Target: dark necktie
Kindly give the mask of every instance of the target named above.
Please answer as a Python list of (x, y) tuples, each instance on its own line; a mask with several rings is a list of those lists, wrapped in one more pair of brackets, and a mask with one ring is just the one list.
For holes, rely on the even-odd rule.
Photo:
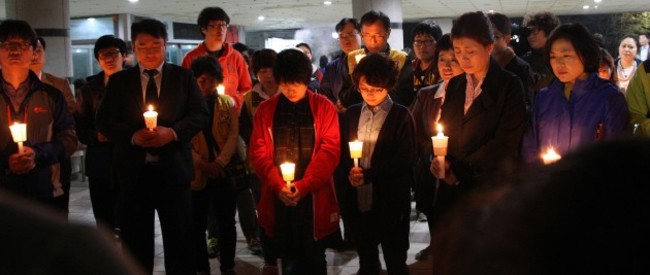
[(153, 70), (144, 70), (144, 73), (148, 75), (149, 78), (146, 89), (145, 106), (147, 109), (149, 105), (153, 105), (154, 109), (159, 109), (160, 107), (158, 103), (158, 93), (156, 84), (155, 79), (155, 75), (159, 73), (157, 72), (159, 71), (151, 69)]

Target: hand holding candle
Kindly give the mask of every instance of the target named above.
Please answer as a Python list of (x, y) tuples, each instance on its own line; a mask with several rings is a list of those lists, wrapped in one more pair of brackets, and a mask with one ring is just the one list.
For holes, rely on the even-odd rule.
[(286, 162), (282, 164), (281, 163), (280, 167), (283, 179), (287, 183), (287, 187), (291, 187), (293, 193), (295, 190), (293, 189), (292, 182), (294, 180), (295, 176), (295, 164), (290, 162)]
[(225, 95), (225, 87), (221, 84), (220, 83), (217, 87), (217, 91), (218, 95)]
[(24, 149), (23, 148), (23, 142), (27, 140), (26, 133), (26, 124), (15, 122), (14, 123), (14, 124), (10, 126), (9, 125), (10, 129), (14, 142), (18, 143), (18, 153), (23, 153)]
[(440, 172), (435, 176), (440, 179), (445, 178), (445, 157), (447, 153), (448, 141), (448, 137), (444, 135), (441, 124), (437, 124), (437, 128), (438, 134), (431, 137), (432, 141), (434, 155), (436, 156), (435, 159), (439, 164), (441, 168)]
[(359, 160), (362, 156), (362, 154), (363, 142), (358, 140), (356, 141), (349, 142), (350, 154), (352, 159), (353, 158), (354, 160), (354, 167), (359, 167)]
[(549, 148), (546, 152), (546, 153), (541, 156), (544, 164), (547, 165), (555, 162), (561, 159), (561, 156), (555, 151), (553, 147), (549, 147)]
[(157, 119), (158, 113), (154, 111), (153, 110), (153, 106), (149, 104), (148, 111), (143, 114), (145, 121), (146, 128), (151, 131), (153, 131), (157, 126)]

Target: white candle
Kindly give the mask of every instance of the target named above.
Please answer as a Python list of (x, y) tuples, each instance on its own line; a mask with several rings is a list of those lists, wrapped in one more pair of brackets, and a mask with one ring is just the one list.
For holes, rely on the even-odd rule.
[(282, 164), (281, 163), (280, 167), (283, 178), (283, 180), (287, 182), (289, 186), (292, 180), (293, 182), (295, 175), (295, 164), (290, 162), (286, 162)]
[(550, 147), (546, 152), (546, 153), (541, 156), (544, 164), (547, 165), (555, 162), (561, 159), (561, 156), (555, 151), (553, 147)]
[(357, 54), (356, 56), (355, 54), (355, 58), (357, 65), (366, 55), (364, 54)]
[(359, 167), (358, 163), (360, 158), (362, 157), (362, 154), (363, 142), (358, 140), (356, 141), (349, 142), (349, 145), (351, 158), (353, 158), (355, 167)]
[(158, 113), (154, 111), (153, 110), (153, 106), (149, 104), (148, 111), (143, 114), (145, 120), (145, 124), (147, 129), (152, 131), (156, 128), (157, 124), (157, 119)]
[(445, 178), (445, 169), (444, 165), (445, 161), (445, 157), (447, 154), (448, 141), (448, 137), (444, 135), (441, 124), (437, 124), (437, 128), (438, 134), (431, 137), (432, 141), (434, 155), (436, 156), (435, 160), (439, 163), (441, 168), (440, 171), (436, 177), (441, 178)]
[(26, 124), (15, 122), (14, 123), (14, 124), (10, 126), (9, 125), (10, 129), (14, 142), (18, 143), (18, 153), (22, 153), (23, 151), (23, 142), (27, 140), (26, 131)]
[(220, 83), (217, 87), (217, 91), (218, 95), (225, 95), (225, 87), (221, 84)]

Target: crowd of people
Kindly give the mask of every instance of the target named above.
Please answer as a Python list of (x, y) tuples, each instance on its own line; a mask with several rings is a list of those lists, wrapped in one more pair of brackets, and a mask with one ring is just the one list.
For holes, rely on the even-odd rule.
[[(206, 7), (196, 19), (204, 40), (184, 57), (181, 66), (164, 61), (168, 36), (165, 24), (155, 19), (144, 19), (131, 24), (130, 38), (137, 65), (126, 68), (127, 43), (111, 34), (97, 38), (93, 53), (101, 70), (73, 93), (68, 82), (43, 71), (46, 44), (25, 21), (9, 20), (0, 23), (1, 107), (0, 119), (0, 189), (54, 210), (67, 217), (71, 173), (70, 156), (83, 144), (93, 212), (98, 226), (113, 231), (136, 265), (108, 252), (105, 259), (125, 262), (112, 267), (119, 273), (154, 272), (154, 216), (160, 216), (166, 274), (211, 274), (209, 258), (218, 256), (220, 274), (235, 274), (236, 213), (251, 253), (264, 258), (261, 274), (327, 274), (326, 248), (358, 251), (360, 274), (381, 274), (380, 247), (388, 274), (408, 274), (409, 224), (412, 198), (427, 221), (433, 243), (415, 255), (417, 260), (432, 258), (436, 274), (566, 272), (568, 264), (561, 256), (539, 259), (537, 250), (554, 255), (550, 244), (579, 237), (571, 232), (560, 236), (555, 231), (571, 218), (584, 223), (569, 229), (602, 236), (609, 232), (622, 233), (620, 226), (595, 225), (599, 219), (584, 211), (593, 206), (612, 220), (614, 216), (598, 202), (642, 213), (645, 189), (631, 182), (618, 194), (609, 184), (631, 178), (611, 169), (623, 166), (611, 158), (595, 161), (602, 154), (623, 158), (608, 148), (626, 151), (640, 159), (648, 158), (648, 143), (639, 140), (635, 144), (599, 142), (636, 135), (650, 136), (650, 65), (647, 34), (622, 36), (617, 60), (601, 47), (594, 35), (581, 23), (563, 23), (549, 11), (525, 15), (523, 22), (531, 50), (519, 57), (511, 47), (512, 22), (501, 13), (466, 12), (455, 20), (450, 33), (444, 34), (436, 22), (428, 20), (415, 25), (411, 37), (414, 57), (387, 44), (391, 33), (391, 19), (381, 11), (369, 11), (360, 18), (344, 18), (335, 26), (341, 51), (323, 69), (312, 64), (312, 47), (304, 42), (279, 52), (269, 49), (253, 50), (226, 42), (230, 16), (220, 7)], [(587, 241), (602, 241), (606, 249), (634, 249), (633, 237), (644, 238), (638, 229), (621, 241), (583, 238), (575, 241), (586, 248), (601, 249)], [(634, 270), (638, 254), (611, 258)], [(433, 148), (433, 136), (449, 138), (443, 154)], [(546, 167), (545, 152), (553, 150), (561, 161)], [(14, 133), (15, 122), (26, 124), (25, 139)], [(360, 158), (353, 159), (352, 141), (361, 141)], [(538, 209), (536, 202), (552, 201), (549, 212)], [(568, 172), (594, 174), (589, 177), (560, 177)], [(534, 227), (556, 217), (561, 217), (542, 229)], [(617, 219), (621, 223), (634, 227), (633, 220)], [(577, 255), (584, 250), (572, 247)], [(587, 149), (600, 144), (602, 149)]]

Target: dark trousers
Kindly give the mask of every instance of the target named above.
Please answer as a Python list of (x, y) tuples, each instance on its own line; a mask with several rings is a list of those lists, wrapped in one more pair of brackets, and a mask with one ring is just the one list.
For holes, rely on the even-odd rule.
[(359, 275), (380, 274), (381, 268), (379, 257), (378, 245), (381, 245), (385, 260), (388, 274), (408, 274), (408, 268), (406, 264), (407, 255), (407, 251), (409, 247), (409, 214), (407, 210), (400, 213), (395, 213), (398, 211), (383, 211), (371, 210), (367, 212), (359, 215), (355, 221), (355, 242), (358, 251), (360, 268)]
[(236, 231), (235, 224), (236, 202), (230, 182), (227, 179), (210, 179), (202, 191), (192, 191), (193, 210), (194, 214), (193, 222), (194, 226), (193, 233), (193, 239), (195, 254), (195, 271), (209, 271), (210, 269), (205, 235), (210, 207), (214, 208), (214, 216), (219, 228), (217, 235), (219, 239), (220, 270), (223, 272), (234, 268), (234, 259), (236, 247)]
[(54, 203), (55, 207), (61, 211), (66, 219), (67, 219), (69, 212), (69, 202), (70, 198), (71, 178), (72, 171), (71, 162), (71, 158), (66, 158), (60, 162), (60, 181), (64, 194), (58, 197), (54, 198)]
[[(325, 254), (326, 245), (321, 241), (315, 241), (311, 235), (304, 237), (299, 251), (293, 251), (282, 258), (282, 274), (288, 275), (295, 274), (300, 275), (304, 274), (315, 275), (323, 275), (327, 274), (327, 268)], [(273, 246), (283, 245), (267, 235), (262, 227), (260, 229), (260, 237), (264, 253), (264, 259), (266, 265), (277, 265), (277, 247)]]
[(89, 192), (95, 219), (98, 226), (104, 226), (112, 230), (118, 227), (116, 219), (116, 194), (115, 189), (111, 186), (111, 182), (110, 178), (104, 177), (88, 177), (89, 187)]
[(194, 274), (191, 235), (192, 214), (191, 207), (191, 196), (189, 184), (166, 184), (169, 179), (162, 179), (161, 166), (149, 165), (144, 168), (141, 178), (137, 179), (135, 186), (120, 186), (118, 190), (118, 199), (120, 203), (120, 217), (121, 237), (124, 245), (149, 274), (153, 273), (154, 245), (154, 228), (155, 212), (158, 212), (163, 241), (166, 274)]

